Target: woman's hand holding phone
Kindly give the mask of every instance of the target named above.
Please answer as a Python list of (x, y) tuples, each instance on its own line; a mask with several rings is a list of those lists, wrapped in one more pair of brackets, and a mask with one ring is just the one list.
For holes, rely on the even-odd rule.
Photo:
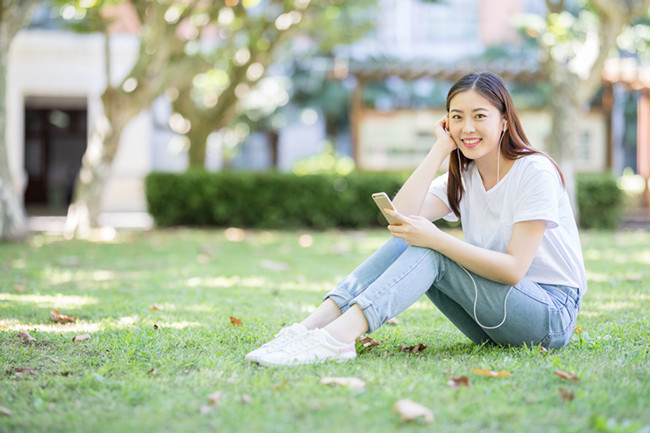
[(416, 215), (406, 216), (389, 208), (385, 212), (392, 217), (396, 222), (389, 225), (388, 227), (393, 237), (402, 238), (408, 245), (436, 249), (444, 240), (444, 233), (429, 220), (421, 216)]

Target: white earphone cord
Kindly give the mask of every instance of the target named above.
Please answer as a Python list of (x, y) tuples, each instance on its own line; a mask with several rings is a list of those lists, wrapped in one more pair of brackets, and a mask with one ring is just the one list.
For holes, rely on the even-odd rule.
[[(478, 321), (477, 312), (478, 290), (477, 285), (474, 279), (470, 273), (461, 265), (459, 265), (471, 279), (474, 286), (475, 292), (475, 298), (473, 307), (473, 311), (474, 319), (478, 325), (485, 329), (494, 329), (498, 328), (504, 324), (507, 318), (507, 311), (506, 307), (507, 299), (513, 287), (511, 286), (508, 291), (504, 299), (504, 314), (503, 319), (498, 325), (494, 326), (485, 326)], [(500, 151), (500, 147), (503, 137), (505, 134), (505, 126), (507, 125), (507, 121), (503, 120), (505, 121), (504, 128), (500, 138), (498, 147), (499, 151), (497, 155), (497, 184), (499, 181), (499, 174)], [(460, 160), (460, 155), (458, 155), (459, 169), (459, 174), (461, 178), (461, 182), (464, 187), (464, 181), (462, 175)]]
[(507, 318), (507, 312), (506, 305), (508, 297), (513, 287), (511, 285), (505, 297), (504, 302), (504, 314), (503, 319), (498, 325), (494, 326), (485, 326), (478, 321), (477, 312), (477, 308), (478, 292), (477, 285), (474, 279), (470, 273), (462, 265), (458, 265), (465, 271), (465, 273), (469, 276), (473, 283), (475, 291), (475, 298), (473, 308), (474, 319), (478, 325), (485, 329), (494, 329), (498, 328), (504, 324)]

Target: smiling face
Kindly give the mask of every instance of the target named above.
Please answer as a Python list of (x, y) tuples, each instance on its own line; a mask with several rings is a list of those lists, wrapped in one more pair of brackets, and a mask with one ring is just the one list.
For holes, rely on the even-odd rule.
[(473, 90), (457, 93), (451, 100), (449, 106), (449, 129), (452, 137), (460, 149), (467, 158), (476, 161), (480, 164), (484, 161), (496, 164), (499, 140), (503, 131), (503, 117), (497, 108), (489, 101)]

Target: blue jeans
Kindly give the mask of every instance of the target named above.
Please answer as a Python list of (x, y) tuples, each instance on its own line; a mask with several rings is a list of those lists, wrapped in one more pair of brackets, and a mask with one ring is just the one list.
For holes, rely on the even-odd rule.
[(445, 256), (432, 249), (410, 246), (398, 238), (391, 238), (324, 297), (333, 300), (343, 312), (356, 303), (361, 308), (369, 324), (369, 332), (373, 332), (388, 320), (406, 309), (425, 294), (448, 319), (464, 334), (477, 344), (492, 343), (505, 346), (540, 345), (548, 349), (557, 349), (566, 345), (573, 334), (577, 316), (580, 308), (580, 294), (577, 288), (563, 286), (539, 284), (525, 279), (513, 287), (489, 280), (470, 272)]

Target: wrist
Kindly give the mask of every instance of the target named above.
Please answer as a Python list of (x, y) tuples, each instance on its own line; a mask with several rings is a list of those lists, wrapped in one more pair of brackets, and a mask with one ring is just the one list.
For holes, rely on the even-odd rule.
[(442, 163), (447, 157), (453, 149), (453, 148), (446, 146), (438, 140), (431, 148), (429, 151), (428, 156)]

